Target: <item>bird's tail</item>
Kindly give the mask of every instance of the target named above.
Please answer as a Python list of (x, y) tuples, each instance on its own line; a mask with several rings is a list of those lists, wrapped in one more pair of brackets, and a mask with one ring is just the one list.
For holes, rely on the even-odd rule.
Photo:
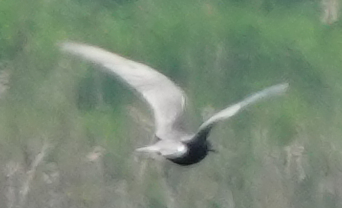
[(161, 150), (160, 149), (159, 147), (155, 145), (150, 145), (152, 146), (148, 146), (136, 149), (135, 151), (140, 152), (153, 153), (157, 153)]

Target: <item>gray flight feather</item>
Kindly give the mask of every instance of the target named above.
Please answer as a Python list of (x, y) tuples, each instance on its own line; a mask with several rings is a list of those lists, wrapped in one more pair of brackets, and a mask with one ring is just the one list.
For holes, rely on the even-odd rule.
[[(179, 123), (184, 110), (185, 104), (185, 96), (182, 90), (164, 75), (160, 73), (148, 66), (137, 62), (132, 61), (113, 53), (109, 52), (97, 47), (78, 43), (66, 42), (60, 45), (64, 51), (80, 56), (97, 64), (101, 65), (108, 71), (121, 78), (143, 96), (143, 97), (150, 105), (154, 113), (156, 128), (156, 136), (161, 139), (178, 139), (182, 133), (181, 129), (177, 129), (182, 125)], [(179, 134), (180, 135), (172, 134), (171, 132)]]
[(235, 104), (230, 106), (223, 110), (222, 110), (215, 114), (207, 120), (199, 127), (199, 131), (200, 131), (209, 127), (220, 121), (225, 120), (233, 116), (239, 112), (241, 110), (247, 106), (256, 102), (264, 98), (271, 97), (269, 96), (279, 95), (285, 92), (287, 89), (289, 85), (288, 83), (282, 83), (284, 84), (280, 84), (272, 86), (256, 93)]

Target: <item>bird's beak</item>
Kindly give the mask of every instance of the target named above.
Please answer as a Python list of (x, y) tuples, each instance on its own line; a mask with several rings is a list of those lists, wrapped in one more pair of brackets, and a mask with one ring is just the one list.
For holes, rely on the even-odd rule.
[(208, 151), (210, 152), (217, 153), (219, 152), (215, 149), (209, 149)]

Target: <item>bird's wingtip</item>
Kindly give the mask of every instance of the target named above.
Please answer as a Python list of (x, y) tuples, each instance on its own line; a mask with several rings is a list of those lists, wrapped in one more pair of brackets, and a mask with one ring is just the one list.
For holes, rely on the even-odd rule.
[(285, 83), (278, 84), (266, 89), (267, 92), (271, 94), (280, 94), (284, 93), (288, 90), (289, 86), (289, 83), (287, 82), (283, 82)]
[(61, 41), (57, 43), (57, 46), (63, 51), (68, 51), (72, 50), (75, 46), (77, 46), (81, 44), (71, 41)]
[(284, 83), (279, 84), (279, 88), (285, 91), (288, 90), (289, 86), (290, 86), (288, 82), (284, 82)]

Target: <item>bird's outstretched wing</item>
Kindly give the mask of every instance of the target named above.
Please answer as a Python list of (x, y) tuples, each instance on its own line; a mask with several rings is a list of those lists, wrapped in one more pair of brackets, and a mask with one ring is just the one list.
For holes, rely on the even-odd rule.
[(185, 104), (185, 95), (183, 91), (167, 77), (146, 65), (130, 60), (97, 47), (78, 43), (69, 42), (61, 43), (61, 49), (72, 54), (80, 56), (97, 64), (101, 65), (109, 72), (120, 78), (142, 95), (151, 107), (154, 113), (156, 128), (156, 136), (161, 139), (166, 139), (168, 133), (177, 130), (178, 123), (183, 112)]
[(200, 137), (203, 138), (207, 136), (203, 134), (208, 134), (213, 126), (218, 122), (224, 120), (228, 119), (236, 114), (241, 110), (247, 106), (260, 100), (264, 98), (276, 95), (280, 95), (286, 91), (289, 85), (288, 83), (282, 83), (284, 84), (280, 84), (272, 86), (256, 93), (248, 97), (240, 102), (230, 106), (225, 109), (220, 111), (211, 117), (207, 120), (200, 126), (197, 135), (196, 133), (197, 140), (199, 136)]

